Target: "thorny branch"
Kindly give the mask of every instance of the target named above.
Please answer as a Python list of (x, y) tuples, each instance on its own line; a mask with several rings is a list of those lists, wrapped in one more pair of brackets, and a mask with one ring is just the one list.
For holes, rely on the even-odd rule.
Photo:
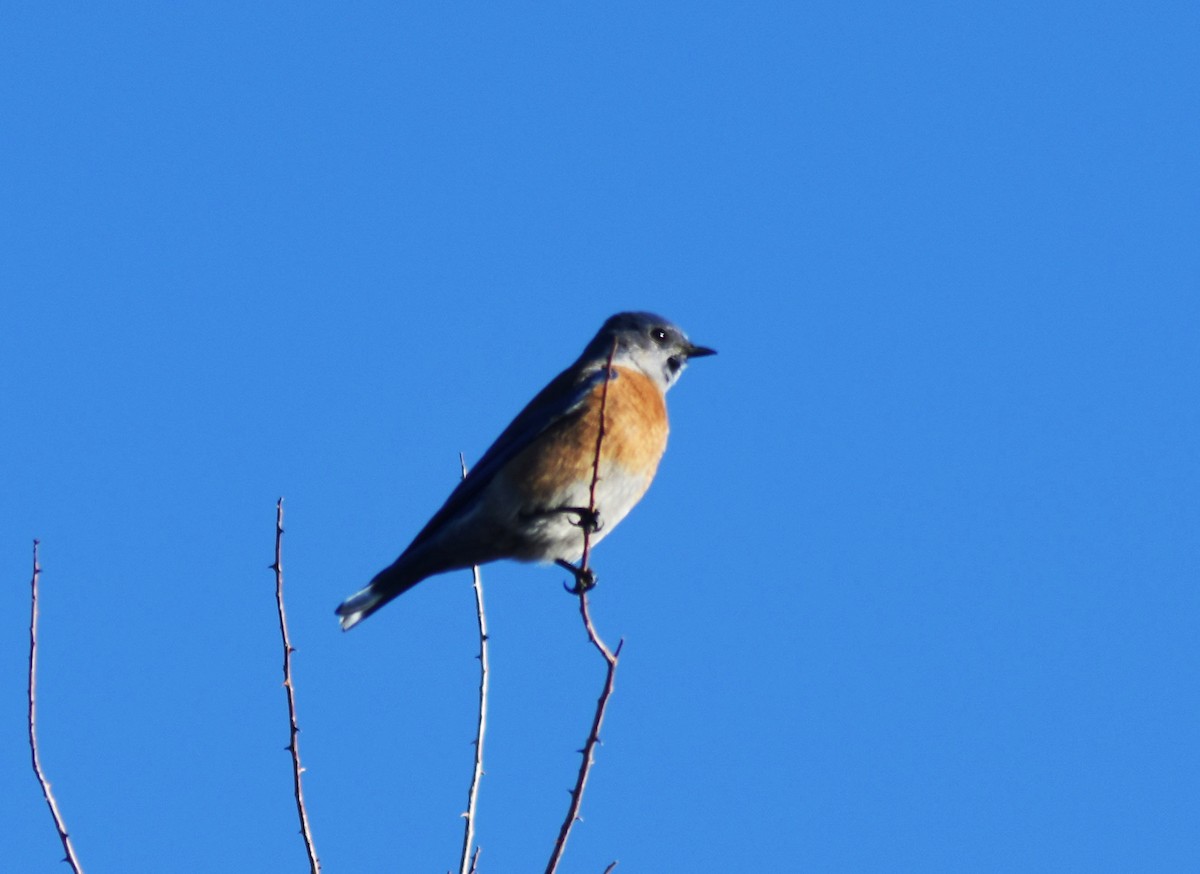
[[(574, 593), (578, 596), (581, 615), (589, 640), (606, 662), (606, 680), (598, 701), (589, 735), (581, 751), (581, 763), (574, 788), (570, 791), (571, 801), (546, 869), (546, 874), (555, 874), (573, 825), (578, 820), (584, 791), (591, 768), (595, 760), (595, 749), (600, 741), (600, 732), (609, 699), (613, 691), (615, 674), (623, 639), (618, 644), (615, 651), (609, 649), (596, 632), (589, 613), (587, 594), (594, 576), (589, 568), (590, 538), (599, 517), (596, 499), (602, 445), (606, 430), (606, 412), (608, 391), (617, 344), (615, 339), (606, 362), (605, 379), (602, 388), (598, 427), (589, 492), (588, 514), (581, 521), (583, 536), (583, 548)], [(611, 864), (606, 871), (613, 870)]]
[[(488, 650), (488, 637), (481, 579), (479, 567), (473, 566), (473, 584), (476, 606), (480, 645), (480, 674), (477, 730), (474, 746), (474, 763), (472, 777), (469, 789), (467, 811), (463, 814), (465, 819), (464, 837), (460, 865), (460, 874), (472, 874), (476, 871), (480, 848), (476, 846), (473, 855), (471, 849), (475, 839), (475, 823), (479, 785), (483, 770), (483, 746), (486, 727), (489, 673)], [(468, 475), (464, 456), (460, 452), (460, 463), (463, 480)]]
[(291, 658), (294, 651), (290, 643), (284, 607), (282, 558), (283, 510), (281, 497), (277, 502), (275, 552), (274, 563), (270, 566), (275, 574), (275, 590), (283, 654), (283, 671), (289, 718), (289, 743), (287, 748), (291, 755), (295, 801), (310, 868), (311, 874), (319, 874), (320, 866), (311, 833), (307, 811), (303, 795), (301, 778), (304, 770), (301, 764), (298, 742), (299, 733), (291, 668)]
[(55, 824), (56, 829), (66, 855), (64, 859), (71, 867), (75, 874), (81, 874), (82, 869), (55, 799), (41, 766), (36, 730), (36, 677), (37, 655), (38, 593), (40, 569), (38, 558), (39, 541), (35, 539), (33, 543), (33, 564), (31, 584), (31, 606), (28, 684), (28, 731), (32, 765)]

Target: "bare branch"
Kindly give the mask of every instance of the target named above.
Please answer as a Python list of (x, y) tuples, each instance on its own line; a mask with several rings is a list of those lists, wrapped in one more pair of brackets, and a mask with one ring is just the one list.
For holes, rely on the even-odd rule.
[(290, 643), (285, 614), (283, 595), (282, 545), (283, 527), (283, 497), (277, 500), (275, 559), (271, 567), (275, 574), (275, 590), (283, 654), (283, 670), (289, 718), (289, 743), (287, 748), (291, 754), (293, 775), (294, 793), (301, 829), (310, 866), (310, 874), (319, 874), (320, 866), (313, 841), (303, 794), (301, 777), (303, 772), (298, 745), (299, 733), (291, 668), (291, 658), (294, 651)]
[[(606, 680), (598, 701), (589, 735), (581, 752), (581, 762), (575, 785), (571, 793), (571, 801), (546, 869), (546, 874), (555, 874), (573, 826), (578, 819), (584, 792), (590, 771), (595, 759), (595, 749), (600, 741), (600, 733), (608, 702), (613, 691), (616, 668), (623, 640), (619, 641), (615, 651), (610, 650), (596, 632), (589, 613), (587, 594), (590, 587), (586, 582), (595, 578), (589, 568), (590, 538), (594, 525), (583, 524), (583, 550), (576, 576), (575, 594), (579, 597), (580, 612), (589, 640), (606, 662)], [(605, 380), (602, 389), (598, 428), (589, 495), (588, 517), (593, 520), (597, 519), (596, 493), (603, 440), (606, 432), (606, 409), (609, 383), (617, 344), (615, 339), (606, 363)], [(605, 871), (612, 871), (614, 863)]]
[[(464, 815), (465, 823), (463, 844), (460, 862), (460, 874), (472, 874), (476, 872), (480, 848), (476, 846), (472, 855), (471, 850), (475, 840), (475, 823), (479, 785), (483, 770), (483, 745), (486, 728), (489, 673), (488, 652), (488, 637), (480, 571), (477, 565), (472, 567), (480, 646), (479, 660), (480, 666), (479, 700), (477, 730), (474, 746), (474, 766), (468, 794), (468, 805)], [(463, 480), (468, 475), (464, 456), (460, 452), (460, 463)]]
[(38, 557), (39, 542), (36, 538), (33, 542), (33, 564), (31, 584), (31, 607), (28, 685), (28, 729), (32, 766), (54, 821), (57, 832), (66, 854), (64, 859), (76, 874), (81, 874), (82, 870), (55, 798), (41, 766), (36, 730), (36, 677), (37, 655), (38, 593), (40, 569)]
[(589, 566), (590, 548), (590, 537), (598, 518), (598, 510), (596, 502), (596, 492), (598, 483), (602, 444), (606, 433), (606, 411), (608, 392), (612, 374), (612, 366), (618, 342), (615, 337), (605, 365), (605, 377), (602, 389), (598, 426), (589, 493), (588, 516), (592, 524), (583, 524), (583, 550), (580, 561), (580, 568), (586, 572)]

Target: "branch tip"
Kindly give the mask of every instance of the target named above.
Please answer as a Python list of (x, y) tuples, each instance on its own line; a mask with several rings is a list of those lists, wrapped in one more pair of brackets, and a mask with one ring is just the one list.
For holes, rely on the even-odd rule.
[(30, 587), (30, 611), (28, 673), (28, 705), (27, 718), (28, 736), (32, 766), (53, 820), (65, 854), (63, 860), (70, 865), (74, 874), (81, 874), (82, 870), (66, 826), (50, 784), (42, 770), (36, 728), (37, 709), (36, 705), (38, 604), (38, 588), (41, 569), (38, 556), (39, 539), (34, 538), (32, 553), (32, 571)]
[(292, 656), (297, 652), (291, 644), (286, 619), (283, 594), (282, 539), (284, 533), (283, 518), (283, 497), (276, 502), (275, 551), (274, 561), (269, 567), (275, 574), (275, 590), (281, 645), (283, 650), (283, 683), (287, 703), (289, 724), (289, 743), (284, 749), (290, 754), (292, 763), (293, 791), (299, 822), (299, 832), (303, 837), (311, 874), (319, 874), (320, 866), (312, 836), (302, 786), (302, 775), (306, 769), (301, 764), (298, 742), (299, 729), (291, 667)]
[[(468, 790), (467, 809), (463, 815), (465, 822), (459, 874), (475, 874), (481, 848), (475, 844), (475, 816), (477, 808), (479, 786), (483, 773), (483, 747), (486, 728), (489, 671), (488, 664), (488, 636), (481, 575), (477, 565), (472, 567), (473, 590), (476, 606), (479, 646), (478, 658), (480, 669), (478, 716), (474, 750), (472, 777)], [(466, 480), (468, 472), (464, 454), (459, 452), (461, 479)]]

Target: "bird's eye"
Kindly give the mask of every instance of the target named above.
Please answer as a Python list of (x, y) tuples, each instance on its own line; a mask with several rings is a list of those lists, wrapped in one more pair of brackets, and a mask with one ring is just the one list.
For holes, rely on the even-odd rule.
[(650, 333), (653, 339), (662, 344), (666, 342), (668, 338), (667, 332), (662, 328), (653, 328)]

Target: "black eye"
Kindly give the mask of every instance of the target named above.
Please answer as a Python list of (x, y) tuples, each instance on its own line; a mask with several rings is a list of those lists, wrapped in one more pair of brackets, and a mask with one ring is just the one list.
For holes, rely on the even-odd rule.
[(665, 344), (668, 338), (668, 332), (662, 328), (653, 328), (650, 333), (652, 338), (660, 344)]

